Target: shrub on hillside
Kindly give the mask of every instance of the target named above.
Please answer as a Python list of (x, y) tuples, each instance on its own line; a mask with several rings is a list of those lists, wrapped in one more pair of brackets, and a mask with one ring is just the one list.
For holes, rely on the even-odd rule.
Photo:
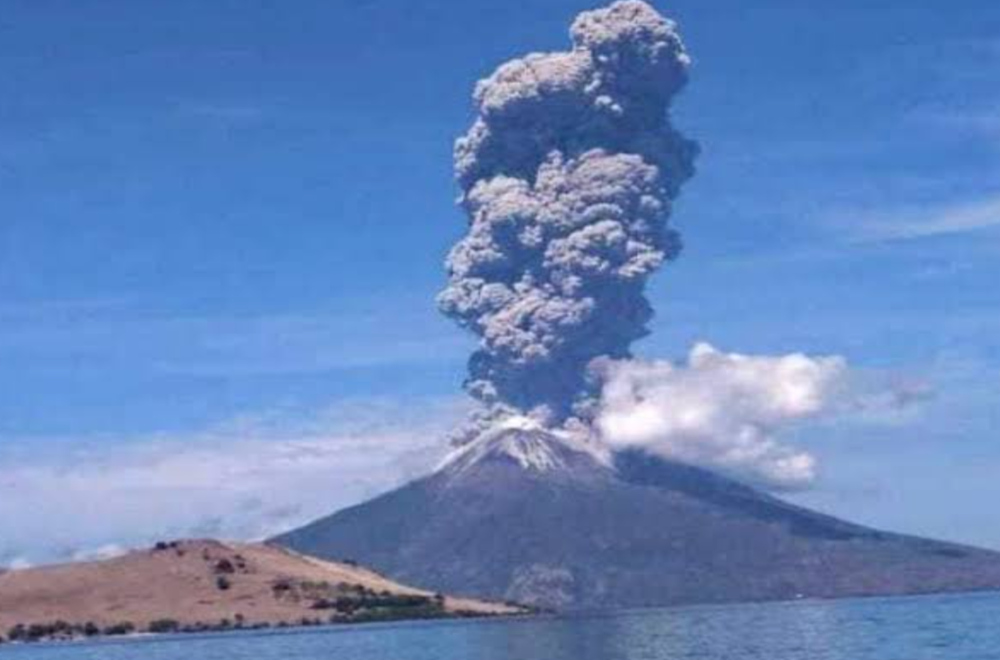
[(180, 631), (180, 626), (179, 622), (173, 619), (165, 619), (167, 618), (151, 621), (148, 627), (148, 632), (155, 633), (174, 633)]

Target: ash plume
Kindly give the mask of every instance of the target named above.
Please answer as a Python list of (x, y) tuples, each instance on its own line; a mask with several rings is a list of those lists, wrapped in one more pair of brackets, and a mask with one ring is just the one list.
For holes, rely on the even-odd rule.
[(481, 337), (479, 346), (470, 359), (466, 390), (485, 406), (480, 422), (491, 423), (507, 415), (526, 415), (550, 427), (575, 419), (590, 422), (600, 386), (589, 369), (596, 359), (629, 359), (631, 343), (646, 335), (653, 312), (643, 292), (649, 276), (681, 250), (679, 236), (668, 224), (672, 204), (682, 185), (692, 175), (697, 146), (670, 126), (670, 103), (686, 82), (689, 60), (674, 24), (641, 0), (623, 0), (603, 9), (581, 13), (571, 26), (572, 49), (566, 52), (536, 53), (504, 64), (476, 86), (474, 97), (478, 115), (470, 130), (455, 143), (455, 170), (462, 192), (459, 203), (469, 219), (469, 231), (447, 256), (448, 285), (438, 298), (441, 311)]

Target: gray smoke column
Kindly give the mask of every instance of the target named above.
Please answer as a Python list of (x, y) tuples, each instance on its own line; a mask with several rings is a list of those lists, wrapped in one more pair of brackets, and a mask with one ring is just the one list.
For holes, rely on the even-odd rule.
[(441, 311), (482, 338), (470, 360), (466, 390), (485, 405), (485, 421), (521, 413), (552, 427), (573, 418), (590, 421), (598, 385), (589, 368), (596, 358), (627, 359), (632, 343), (645, 335), (653, 312), (643, 292), (649, 276), (680, 251), (679, 236), (667, 225), (673, 200), (692, 173), (698, 146), (673, 129), (668, 112), (672, 100), (686, 82), (689, 60), (674, 25), (641, 0), (624, 0), (605, 8), (580, 14), (571, 26), (572, 51), (535, 54), (507, 62), (477, 85), (474, 96), (478, 116), (466, 135), (456, 141), (455, 171), (462, 190), (460, 203), (469, 220), (469, 232), (447, 256), (449, 283), (438, 299)]

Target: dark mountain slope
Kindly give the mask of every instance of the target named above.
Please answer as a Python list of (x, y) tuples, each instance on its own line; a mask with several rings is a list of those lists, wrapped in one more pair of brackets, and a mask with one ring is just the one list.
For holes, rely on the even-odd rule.
[(713, 473), (630, 451), (603, 459), (538, 431), (510, 431), (500, 434), (426, 478), (278, 537), (275, 542), (319, 557), (356, 559), (397, 579), (431, 589), (566, 608), (622, 607), (750, 600), (904, 594), (1000, 588), (1000, 554), (974, 548), (877, 531), (797, 507)]

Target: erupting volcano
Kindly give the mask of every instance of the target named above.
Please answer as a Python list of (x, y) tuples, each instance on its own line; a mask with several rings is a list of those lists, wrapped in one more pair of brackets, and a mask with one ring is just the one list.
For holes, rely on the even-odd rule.
[(806, 485), (815, 475), (812, 456), (777, 444), (772, 433), (780, 423), (817, 413), (836, 392), (845, 366), (838, 358), (753, 358), (696, 346), (686, 372), (665, 363), (635, 361), (630, 346), (645, 335), (653, 310), (644, 293), (649, 278), (680, 251), (681, 239), (670, 223), (673, 202), (692, 173), (698, 147), (671, 126), (669, 107), (686, 83), (690, 61), (674, 24), (641, 0), (626, 0), (581, 15), (572, 23), (570, 51), (532, 54), (501, 66), (475, 88), (476, 120), (455, 146), (455, 167), (469, 230), (447, 256), (448, 284), (437, 300), (443, 312), (480, 338), (464, 385), (481, 407), (455, 437), (455, 452), (435, 474), (274, 539), (299, 551), (327, 558), (351, 558), (424, 588), (565, 608), (585, 608), (810, 597), (896, 594), (1000, 588), (1000, 553), (869, 529), (796, 507), (754, 488), (787, 489)]

